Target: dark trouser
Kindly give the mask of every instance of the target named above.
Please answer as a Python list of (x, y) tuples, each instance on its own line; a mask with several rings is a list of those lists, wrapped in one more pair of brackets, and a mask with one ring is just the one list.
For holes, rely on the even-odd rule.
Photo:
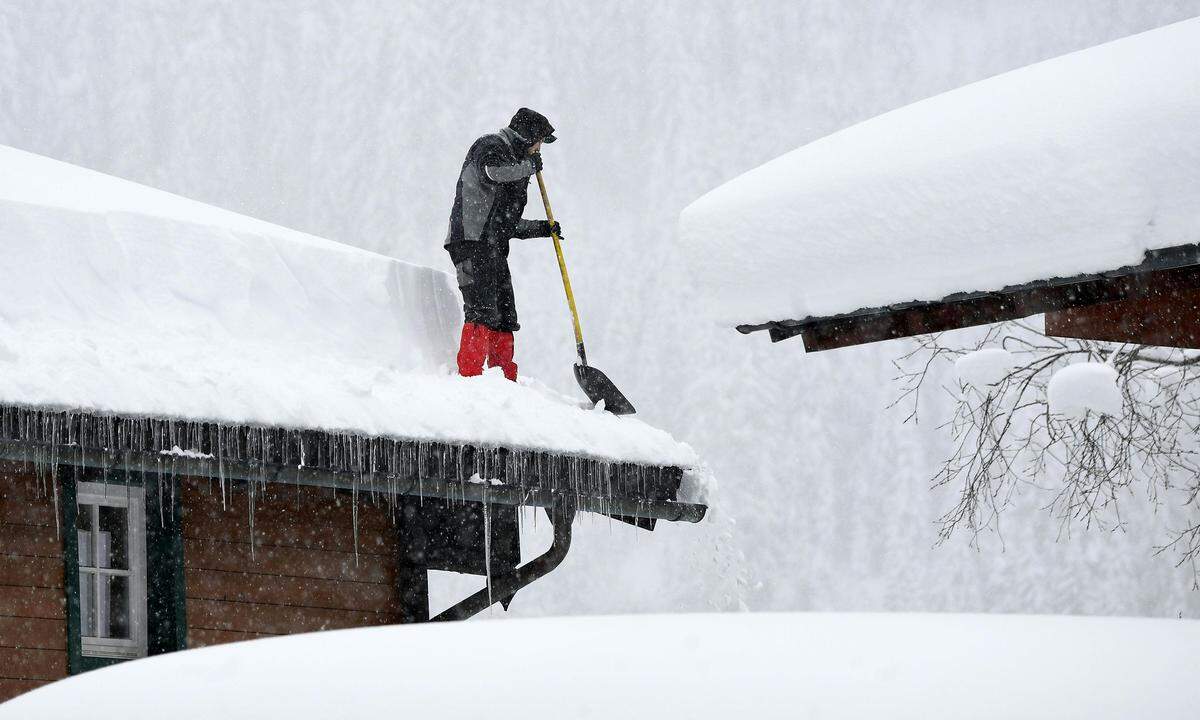
[(512, 333), (520, 329), (517, 315), (511, 277), (507, 259), (507, 242), (498, 247), (486, 242), (455, 243), (447, 248), (455, 265), (459, 287), (463, 297), (464, 323), (483, 325), (493, 330)]

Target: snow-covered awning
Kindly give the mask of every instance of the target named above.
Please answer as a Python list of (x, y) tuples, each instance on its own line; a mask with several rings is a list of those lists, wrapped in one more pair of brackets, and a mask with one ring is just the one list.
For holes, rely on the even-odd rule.
[[(533, 380), (513, 384), (496, 375), (463, 379), (451, 371), (461, 317), (456, 293), (446, 274), (283, 228), (102, 174), (10, 148), (0, 147), (0, 245), (0, 399), (5, 441), (56, 442), (50, 423), (85, 449), (160, 452), (173, 448), (260, 465), (315, 465), (313, 445), (356, 438), (345, 450), (367, 456), (331, 458), (324, 469), (361, 474), (402, 463), (401, 449), (421, 457), (470, 452), (454, 469), (487, 472), (502, 454), (510, 469), (538, 458), (568, 459), (590, 477), (627, 477), (632, 488), (639, 473), (692, 471), (701, 464), (690, 447), (632, 417), (619, 418), (552, 391)], [(250, 447), (254, 428), (274, 451), (255, 460)], [(203, 457), (175, 456), (174, 462), (203, 463)]]
[[(683, 250), (709, 318), (744, 330), (771, 329), (776, 340), (802, 333), (801, 326), (884, 315), (926, 304), (925, 319), (941, 313), (943, 329), (997, 320), (986, 303), (1002, 308), (1013, 293), (1027, 292), (1020, 310), (1028, 315), (1054, 307), (1038, 306), (1037, 293), (1048, 287), (1062, 288), (1112, 274), (1127, 276), (1173, 268), (1200, 243), (1200, 39), (1200, 17), (1022, 68), (892, 111), (802, 147), (741, 176), (697, 200), (681, 214)], [(981, 298), (974, 315), (941, 305)], [(1125, 298), (1099, 292), (1086, 302)], [(900, 327), (866, 340), (904, 334)]]

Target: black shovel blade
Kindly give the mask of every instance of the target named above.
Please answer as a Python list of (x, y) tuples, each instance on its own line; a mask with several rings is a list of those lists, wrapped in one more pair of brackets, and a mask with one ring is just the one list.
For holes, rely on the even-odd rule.
[(577, 381), (583, 391), (595, 405), (603, 400), (605, 410), (619, 416), (633, 414), (637, 411), (630, 402), (603, 372), (593, 366), (574, 364), (574, 371)]

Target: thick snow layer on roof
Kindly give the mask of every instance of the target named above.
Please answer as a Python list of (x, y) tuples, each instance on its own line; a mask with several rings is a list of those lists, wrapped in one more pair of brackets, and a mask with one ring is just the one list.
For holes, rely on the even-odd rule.
[(736, 324), (824, 316), (915, 300), (936, 300), (957, 292), (996, 290), (1008, 285), (1113, 269), (1142, 261), (1144, 250), (1200, 242), (1200, 18), (1196, 18), (1019, 69), (903, 107), (818, 140), (747, 173), (701, 197), (681, 213), (684, 251), (706, 314), (724, 324)]
[(682, 615), (492, 621), (338, 631), (253, 641), (165, 655), (90, 672), (41, 688), (0, 706), (0, 718), (35, 720), (75, 716), (84, 697), (91, 716), (158, 720), (167, 707), (173, 720), (288, 718), (292, 720), (388, 717), (494, 719), (644, 717), (728, 720), (734, 718), (921, 719), (1153, 718), (1157, 720), (1194, 719), (1200, 696), (1194, 669), (1200, 665), (1200, 621), (1026, 616), (775, 614)]
[(335, 243), (29, 153), (0, 146), (0, 403), (148, 416), (313, 429), (546, 450), (605, 459), (692, 466), (697, 462), (690, 448), (642, 422), (588, 409), (533, 382), (514, 384), (494, 375), (465, 379), (451, 373), (460, 319), (457, 295), (446, 274)]

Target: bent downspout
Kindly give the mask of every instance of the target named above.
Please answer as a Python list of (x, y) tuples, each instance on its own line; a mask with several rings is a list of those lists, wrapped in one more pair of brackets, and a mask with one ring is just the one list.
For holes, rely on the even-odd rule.
[(545, 508), (553, 527), (553, 539), (550, 548), (543, 554), (509, 573), (493, 578), (490, 588), (486, 587), (459, 602), (430, 619), (431, 622), (463, 620), (481, 612), (496, 602), (508, 603), (517, 592), (556, 569), (568, 552), (572, 536), (572, 523), (577, 510), (571, 502), (559, 502), (554, 509)]

